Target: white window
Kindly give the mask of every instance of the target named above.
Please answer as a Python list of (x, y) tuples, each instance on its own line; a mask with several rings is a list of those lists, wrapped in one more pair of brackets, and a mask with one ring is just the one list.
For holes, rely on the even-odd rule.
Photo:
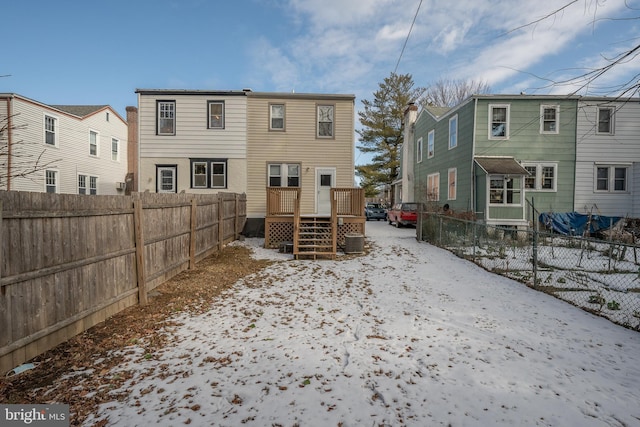
[(53, 146), (58, 146), (57, 127), (57, 118), (45, 114), (44, 119), (45, 144)]
[(111, 143), (111, 157), (113, 161), (119, 161), (119, 140), (115, 138), (112, 138)]
[(628, 166), (618, 165), (596, 165), (595, 170), (596, 177), (595, 182), (595, 191), (600, 192), (628, 192)]
[(489, 104), (489, 132), (488, 139), (509, 139), (509, 126), (510, 106), (507, 104), (501, 104), (493, 105)]
[(559, 106), (555, 105), (541, 105), (540, 110), (540, 133), (547, 134), (557, 134), (559, 131)]
[(173, 193), (177, 192), (177, 181), (176, 183), (177, 167), (175, 166), (156, 166), (157, 174), (157, 193)]
[(268, 182), (271, 187), (300, 187), (300, 164), (269, 164), (267, 169), (268, 171)]
[(211, 163), (211, 188), (226, 188), (226, 162), (215, 161)]
[(285, 104), (270, 104), (270, 130), (285, 130)]
[(435, 132), (436, 131), (432, 130), (428, 133), (428, 144), (427, 142), (428, 148), (427, 146), (428, 154), (427, 158), (433, 158), (434, 156), (434, 150), (435, 136)]
[(192, 188), (207, 188), (208, 168), (208, 162), (204, 161), (193, 161), (192, 164)]
[(87, 194), (87, 176), (85, 175), (78, 175), (78, 194)]
[(458, 116), (456, 115), (450, 119), (449, 122), (449, 149), (455, 148), (457, 146), (458, 136), (458, 126), (457, 124), (458, 120)]
[(417, 163), (421, 163), (422, 162), (423, 144), (423, 139), (422, 137), (418, 139), (416, 147), (416, 159)]
[(54, 170), (45, 170), (45, 191), (48, 193), (58, 193), (58, 171)]
[(457, 195), (457, 168), (450, 168), (448, 171), (448, 200), (455, 200)]
[(91, 130), (89, 133), (89, 154), (92, 156), (98, 156), (99, 154), (99, 133)]
[(191, 184), (192, 188), (226, 188), (227, 166), (227, 159), (191, 159), (191, 173), (192, 179)]
[(94, 195), (98, 194), (97, 193), (97, 184), (98, 178), (94, 176), (89, 176), (89, 194)]
[(317, 105), (317, 138), (334, 138), (334, 105)]
[(223, 129), (225, 125), (224, 115), (225, 113), (225, 105), (223, 101), (208, 101), (209, 118), (208, 123), (208, 128), (213, 129)]
[(606, 107), (602, 108), (598, 108), (597, 113), (597, 134), (614, 134), (614, 108), (610, 107)]
[(491, 175), (489, 178), (489, 186), (490, 204), (497, 205), (521, 205), (522, 202), (521, 197), (521, 180), (517, 177), (510, 177), (502, 175)]
[(427, 176), (427, 201), (439, 201), (439, 173), (435, 173)]
[(546, 191), (553, 192), (557, 191), (557, 163), (522, 163), (523, 167), (529, 172), (530, 176), (525, 176), (524, 180), (525, 188), (531, 191)]
[(175, 135), (175, 101), (157, 101), (157, 135)]

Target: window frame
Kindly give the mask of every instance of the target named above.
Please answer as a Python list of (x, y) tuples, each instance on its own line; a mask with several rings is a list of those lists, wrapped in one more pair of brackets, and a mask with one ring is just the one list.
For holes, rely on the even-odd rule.
[[(100, 153), (100, 132), (93, 129), (89, 129), (89, 156), (94, 157), (99, 157)], [(95, 153), (92, 153), (92, 149), (94, 145), (92, 142), (92, 135), (95, 135)]]
[[(560, 110), (559, 105), (541, 104), (540, 107), (540, 134), (559, 134), (559, 128), (560, 124), (559, 117)], [(555, 123), (555, 130), (545, 130), (545, 123), (550, 121), (546, 120), (545, 113), (546, 110), (555, 110), (555, 115), (553, 123)]]
[[(120, 160), (120, 140), (114, 137), (111, 137), (111, 160), (117, 162), (121, 161)], [(115, 145), (115, 152), (114, 151), (114, 143)], [(114, 159), (114, 154), (115, 154), (115, 158)]]
[[(268, 162), (267, 165), (267, 183), (269, 187), (278, 187), (297, 188), (301, 188), (301, 170), (302, 168), (301, 163), (294, 162), (290, 163)], [(271, 166), (279, 166), (279, 175), (271, 175)], [(271, 178), (279, 178), (280, 182), (280, 185), (273, 185)], [(297, 175), (293, 174), (290, 174), (290, 167), (295, 166), (297, 169)], [(291, 181), (291, 178), (297, 178), (297, 185), (290, 185)], [(287, 185), (282, 185), (284, 183)]]
[[(225, 101), (223, 100), (207, 100), (207, 129), (225, 129), (226, 110)], [(221, 108), (220, 121), (220, 126), (214, 126), (212, 122), (212, 118), (213, 116), (211, 110), (213, 106), (217, 106), (218, 104)]]
[[(228, 159), (218, 158), (190, 158), (190, 188), (195, 189), (226, 189), (228, 186)], [(213, 185), (214, 165), (223, 165), (223, 178), (224, 184), (221, 186)], [(199, 165), (205, 165), (205, 174), (198, 174), (205, 176), (205, 185), (195, 185), (195, 167)]]
[[(557, 192), (558, 176), (558, 163), (554, 162), (522, 162), (521, 165), (526, 169), (535, 168), (535, 175), (524, 177), (524, 185), (525, 191), (540, 192)], [(553, 184), (551, 188), (545, 188), (544, 183), (545, 179), (544, 172), (544, 168), (553, 168)], [(534, 187), (529, 187), (527, 184), (533, 178)]]
[[(282, 132), (286, 130), (286, 103), (269, 103), (269, 131)], [(274, 119), (280, 119), (274, 116), (273, 112), (274, 107), (282, 107), (282, 127), (274, 127)]]
[[(503, 174), (495, 174), (493, 175), (488, 175), (488, 190), (489, 206), (500, 207), (519, 207), (523, 206), (523, 195), (521, 177), (510, 177)], [(501, 190), (500, 202), (494, 201), (493, 196), (498, 188)], [(494, 182), (501, 182), (504, 184), (500, 187), (493, 187)], [(517, 193), (519, 202), (515, 203), (513, 201)], [(517, 181), (519, 186), (517, 187), (513, 184)], [(511, 182), (511, 187), (508, 186)]]
[[(440, 175), (439, 171), (435, 173), (429, 174), (427, 176), (427, 189), (426, 200), (429, 202), (436, 202), (440, 200), (439, 195)], [(435, 189), (435, 192), (430, 191)]]
[[(450, 150), (457, 147), (458, 143), (458, 116), (457, 114), (455, 115), (449, 119), (449, 139), (448, 146), (449, 150)], [(455, 124), (455, 128), (453, 134), (452, 131), (452, 122)]]
[[(156, 134), (159, 136), (176, 136), (176, 124), (177, 126), (176, 115), (177, 106), (175, 100), (156, 100)], [(170, 121), (172, 130), (169, 132), (162, 132), (163, 128), (162, 121)], [(171, 106), (171, 110), (163, 110), (163, 105)], [(170, 113), (172, 117), (162, 117), (163, 113)]]
[(423, 160), (423, 137), (419, 137), (417, 141), (416, 148), (416, 163), (421, 163)]
[[(316, 139), (335, 139), (335, 104), (316, 104)], [(325, 107), (330, 108), (331, 114), (330, 121), (321, 121), (321, 109)], [(323, 128), (322, 124), (327, 124), (325, 123), (330, 123), (330, 135), (321, 135), (320, 133), (322, 128)]]
[[(156, 164), (156, 193), (177, 193), (178, 187), (178, 168), (176, 164)], [(172, 190), (162, 190), (162, 183), (158, 179), (159, 175), (161, 171), (172, 171), (172, 183), (173, 187)]]
[[(625, 194), (630, 193), (629, 186), (630, 181), (629, 176), (630, 165), (626, 164), (599, 164), (597, 162), (594, 166), (594, 193), (608, 193)], [(599, 189), (597, 184), (603, 180), (598, 177), (598, 171), (607, 169), (607, 175), (605, 183), (606, 183), (607, 187), (606, 189)], [(617, 178), (616, 173), (619, 170), (624, 170), (624, 180), (622, 181), (624, 185), (624, 189), (620, 190), (616, 190), (616, 183), (619, 179)]]
[[(447, 173), (448, 179), (448, 200), (456, 200), (457, 196), (457, 168), (449, 168)], [(453, 175), (453, 180), (452, 177), (452, 173)]]
[[(510, 133), (510, 104), (488, 104), (488, 140), (508, 140)], [(505, 125), (504, 136), (494, 136), (492, 131), (493, 127), (493, 123), (502, 123), (500, 122), (493, 122), (493, 110), (498, 108), (505, 109)]]
[[(43, 130), (44, 132), (44, 145), (51, 147), (58, 147), (58, 140), (59, 142), (58, 133), (58, 117), (45, 113), (44, 116)], [(47, 128), (48, 126), (47, 119), (51, 119), (53, 126), (53, 130), (48, 130)], [(47, 142), (47, 136), (49, 133), (53, 135), (53, 144)]]
[(84, 174), (78, 174), (77, 177), (77, 194), (87, 195), (87, 179), (88, 175)]
[(90, 174), (89, 179), (89, 194), (92, 195), (97, 195), (98, 181), (98, 177), (96, 176), (91, 176)]
[(430, 159), (434, 157), (435, 155), (435, 130), (432, 130), (428, 132), (427, 151), (427, 158)]
[[(45, 192), (54, 194), (59, 193), (59, 170), (55, 169), (45, 169), (44, 176), (44, 182)], [(53, 183), (50, 185), (49, 180), (50, 176), (49, 173), (53, 179)], [(49, 191), (49, 187), (53, 187), (53, 191)]]
[[(596, 117), (596, 134), (601, 135), (615, 135), (615, 107), (602, 107), (598, 106), (596, 112), (597, 110)], [(601, 117), (601, 111), (609, 111), (608, 131), (600, 131)]]

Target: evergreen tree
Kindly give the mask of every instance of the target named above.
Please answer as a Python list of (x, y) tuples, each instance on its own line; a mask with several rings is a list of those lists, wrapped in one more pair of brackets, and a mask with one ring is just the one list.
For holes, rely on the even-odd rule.
[(356, 173), (360, 178), (367, 197), (375, 196), (380, 190), (399, 178), (400, 155), (403, 138), (404, 125), (403, 121), (405, 108), (412, 102), (418, 103), (425, 92), (425, 88), (415, 87), (411, 74), (401, 75), (393, 73), (379, 84), (379, 88), (374, 94), (374, 100), (363, 100), (364, 110), (358, 112), (360, 122), (362, 129), (356, 131), (360, 135), (358, 148), (361, 152), (374, 154), (370, 164), (355, 167)]

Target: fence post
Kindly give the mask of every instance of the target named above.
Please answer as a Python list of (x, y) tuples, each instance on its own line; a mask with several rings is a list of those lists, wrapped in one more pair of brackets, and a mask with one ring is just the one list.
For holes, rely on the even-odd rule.
[[(0, 200), (0, 279), (2, 276), (3, 254), (3, 246), (2, 242), (4, 241), (3, 234), (3, 202), (4, 201)], [(4, 288), (2, 288), (3, 294), (4, 292)]]
[(224, 240), (224, 202), (222, 194), (218, 192), (218, 250), (221, 251), (223, 250)]
[(538, 231), (539, 224), (535, 217), (535, 211), (534, 198), (532, 197), (531, 203), (532, 215), (532, 219), (534, 224), (532, 238), (532, 246), (533, 244), (532, 253), (533, 275), (533, 283), (534, 287), (538, 285), (537, 276), (537, 270), (538, 258), (537, 251), (538, 247), (537, 243), (538, 237)]
[(135, 237), (136, 259), (137, 281), (139, 305), (146, 305), (148, 301), (147, 298), (147, 294), (145, 272), (144, 252), (145, 250), (143, 234), (143, 215), (142, 202), (137, 195), (133, 201), (134, 207), (134, 229)]
[(473, 225), (473, 260), (475, 263), (476, 259), (476, 248), (479, 242), (479, 240), (477, 234), (477, 229), (478, 223), (477, 225), (477, 220), (474, 220)]
[(239, 194), (235, 192), (235, 208), (234, 229), (234, 239), (237, 240), (239, 236), (239, 230), (238, 232), (239, 226)]
[(189, 268), (190, 270), (195, 268), (195, 258), (196, 246), (197, 208), (197, 203), (195, 198), (192, 198), (191, 202), (190, 229), (190, 236), (189, 259)]

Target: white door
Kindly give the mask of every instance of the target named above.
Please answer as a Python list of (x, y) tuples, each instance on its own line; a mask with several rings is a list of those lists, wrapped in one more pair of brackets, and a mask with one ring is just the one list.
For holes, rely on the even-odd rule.
[(336, 172), (335, 168), (318, 168), (316, 171), (316, 207), (317, 207), (316, 211), (318, 215), (330, 215), (331, 211), (330, 189), (335, 186), (335, 178)]

